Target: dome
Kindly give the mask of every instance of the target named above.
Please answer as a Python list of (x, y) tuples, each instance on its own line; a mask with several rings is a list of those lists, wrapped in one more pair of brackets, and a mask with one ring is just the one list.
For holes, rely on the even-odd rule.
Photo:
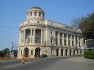
[(32, 9), (38, 9), (43, 10), (41, 8), (36, 6), (36, 7), (29, 8)]
[(44, 15), (45, 13), (44, 12), (40, 7), (34, 6), (35, 7), (31, 7), (29, 10), (29, 11), (33, 11), (38, 10), (42, 12)]
[(27, 11), (27, 19), (35, 19), (33, 20), (37, 19), (44, 20), (45, 12), (39, 7), (36, 6), (31, 8)]

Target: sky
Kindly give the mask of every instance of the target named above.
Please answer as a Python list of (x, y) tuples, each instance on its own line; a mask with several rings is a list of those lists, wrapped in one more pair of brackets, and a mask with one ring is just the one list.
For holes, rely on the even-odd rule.
[(18, 44), (19, 32), (19, 27), (22, 22), (25, 21), (26, 17), (26, 14), (27, 10), (31, 8), (32, 7), (37, 6), (41, 8), (45, 11), (45, 19), (55, 21), (66, 25), (70, 25), (72, 24), (72, 20), (78, 18), (82, 18), (80, 17), (88, 16), (86, 15), (94, 12), (94, 0), (0, 0), (0, 50), (3, 50), (5, 48), (10, 48), (11, 50), (12, 44), (13, 41), (14, 49), (17, 48)]

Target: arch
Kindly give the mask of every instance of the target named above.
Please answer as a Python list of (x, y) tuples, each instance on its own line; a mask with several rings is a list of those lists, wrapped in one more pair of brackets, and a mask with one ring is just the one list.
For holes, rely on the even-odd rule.
[(63, 56), (63, 49), (61, 49), (61, 56)]
[(69, 52), (70, 54), (71, 56), (71, 48)]
[(28, 57), (29, 51), (29, 49), (28, 48), (24, 48), (24, 56), (27, 57)]
[(35, 51), (35, 56), (40, 57), (40, 48), (36, 48)]
[(73, 50), (73, 55), (75, 55), (75, 50)]
[(58, 56), (58, 47), (56, 50), (56, 56)]
[(67, 48), (65, 51), (66, 57), (67, 55)]

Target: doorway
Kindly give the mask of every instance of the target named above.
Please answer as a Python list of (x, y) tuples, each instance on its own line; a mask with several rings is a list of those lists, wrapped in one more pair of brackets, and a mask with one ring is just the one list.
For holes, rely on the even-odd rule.
[(61, 49), (61, 56), (63, 56), (63, 49)]
[(35, 56), (40, 57), (40, 48), (36, 48), (35, 51)]
[(56, 50), (56, 56), (58, 56), (58, 47)]
[(29, 49), (28, 48), (24, 48), (24, 56), (27, 57), (28, 57), (29, 51)]

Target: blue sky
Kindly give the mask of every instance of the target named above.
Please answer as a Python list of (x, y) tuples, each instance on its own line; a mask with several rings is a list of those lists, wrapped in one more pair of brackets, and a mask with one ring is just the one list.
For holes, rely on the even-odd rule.
[(87, 14), (92, 13), (94, 12), (94, 0), (0, 0), (0, 50), (1, 50), (7, 47), (10, 48), (11, 48), (12, 43), (11, 45), (12, 41), (16, 47), (18, 43), (19, 27), (20, 23), (21, 23), (25, 20), (26, 16), (26, 13), (28, 9), (34, 6), (38, 6), (44, 10), (45, 12), (45, 19), (51, 20), (62, 23), (67, 25), (71, 25), (72, 22), (70, 21), (76, 18), (80, 18), (87, 15)]

